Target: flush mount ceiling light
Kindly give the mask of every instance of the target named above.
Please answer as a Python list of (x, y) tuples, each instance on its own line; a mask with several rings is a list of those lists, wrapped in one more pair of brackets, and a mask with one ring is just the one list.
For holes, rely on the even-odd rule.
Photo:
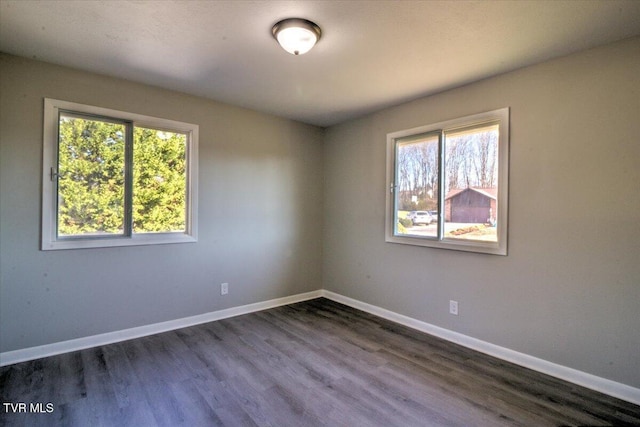
[(273, 26), (272, 33), (275, 38), (284, 50), (295, 55), (300, 55), (309, 51), (317, 42), (321, 36), (321, 30), (319, 26), (309, 20), (298, 18), (289, 18), (280, 21)]

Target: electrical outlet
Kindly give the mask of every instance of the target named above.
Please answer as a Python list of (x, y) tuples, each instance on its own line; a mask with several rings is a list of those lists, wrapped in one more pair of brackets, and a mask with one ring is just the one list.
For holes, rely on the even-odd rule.
[(221, 295), (227, 295), (229, 291), (229, 284), (227, 283), (222, 283), (221, 286)]
[(458, 315), (458, 302), (453, 300), (450, 300), (449, 303), (449, 310), (450, 314), (454, 315)]

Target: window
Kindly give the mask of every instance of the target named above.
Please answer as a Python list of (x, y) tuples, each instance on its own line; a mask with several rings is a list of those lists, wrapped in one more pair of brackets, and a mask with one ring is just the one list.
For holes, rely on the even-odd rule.
[(387, 134), (387, 178), (386, 241), (390, 242), (503, 255), (507, 254), (508, 161), (509, 152), (509, 108), (497, 110), (408, 130)]
[(195, 242), (197, 235), (197, 162), (198, 126), (190, 124), (45, 98), (44, 115), (42, 250)]

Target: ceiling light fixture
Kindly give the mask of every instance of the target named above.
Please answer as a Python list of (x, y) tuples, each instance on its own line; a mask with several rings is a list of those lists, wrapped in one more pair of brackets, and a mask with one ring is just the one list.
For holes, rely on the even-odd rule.
[(319, 26), (309, 20), (298, 18), (289, 18), (280, 21), (273, 26), (272, 31), (273, 36), (278, 42), (284, 50), (294, 55), (300, 55), (309, 51), (317, 42), (321, 36), (321, 30)]

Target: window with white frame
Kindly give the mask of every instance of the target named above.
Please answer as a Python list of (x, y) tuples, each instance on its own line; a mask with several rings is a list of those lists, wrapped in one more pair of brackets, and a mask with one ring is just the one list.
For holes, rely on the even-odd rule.
[(42, 214), (42, 249), (47, 250), (193, 242), (197, 240), (197, 169), (198, 125), (191, 124), (52, 99), (44, 99), (43, 179)]
[(387, 166), (386, 241), (391, 242), (502, 255), (507, 255), (508, 165), (509, 155), (509, 108), (497, 110), (388, 134), (387, 139)]

